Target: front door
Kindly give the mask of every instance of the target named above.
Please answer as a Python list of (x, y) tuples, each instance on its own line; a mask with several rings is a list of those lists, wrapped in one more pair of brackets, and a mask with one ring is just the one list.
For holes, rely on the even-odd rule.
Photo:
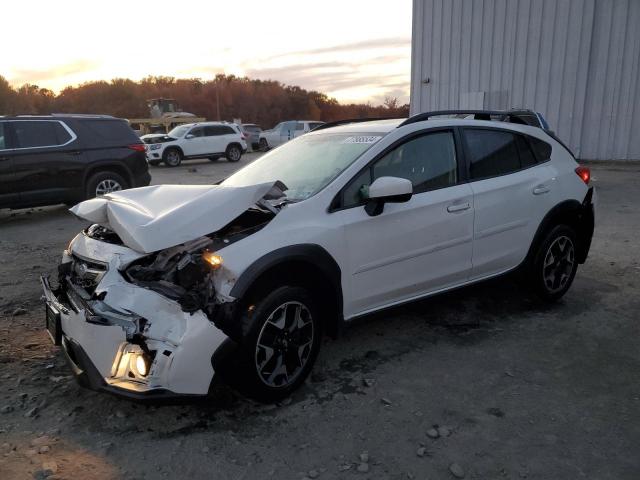
[(76, 197), (82, 185), (83, 173), (85, 169), (85, 158), (74, 132), (58, 120), (16, 120), (10, 122), (13, 128), (16, 148), (13, 152), (13, 167), (15, 176), (16, 188), (19, 192), (21, 204), (30, 205), (44, 204), (52, 202), (58, 202)]
[[(345, 317), (353, 316), (384, 306), (408, 300), (464, 282), (469, 276), (471, 268), (473, 220), (473, 194), (468, 184), (460, 182), (456, 144), (452, 129), (419, 133), (391, 150), (358, 175), (345, 189), (343, 201), (346, 208), (335, 213), (341, 217), (344, 224), (348, 254), (349, 292), (345, 306)], [(415, 192), (407, 203), (387, 203), (379, 216), (369, 216), (364, 209), (368, 185), (381, 176), (401, 177), (411, 180)]]
[(195, 157), (199, 155), (203, 155), (211, 152), (207, 152), (208, 146), (207, 138), (205, 136), (205, 126), (196, 126), (191, 129), (187, 135), (185, 135), (185, 141), (182, 146), (185, 156), (190, 157)]

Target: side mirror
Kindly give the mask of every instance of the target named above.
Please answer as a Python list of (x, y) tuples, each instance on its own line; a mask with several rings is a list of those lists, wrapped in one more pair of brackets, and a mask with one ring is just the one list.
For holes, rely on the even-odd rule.
[(368, 195), (369, 199), (365, 207), (367, 214), (371, 216), (376, 216), (382, 213), (384, 208), (384, 204), (389, 202), (396, 203), (407, 202), (412, 197), (413, 189), (411, 181), (407, 179), (395, 177), (380, 177), (373, 182), (369, 187)]
[(193, 134), (187, 134), (185, 137), (185, 139), (191, 139), (195, 137)]

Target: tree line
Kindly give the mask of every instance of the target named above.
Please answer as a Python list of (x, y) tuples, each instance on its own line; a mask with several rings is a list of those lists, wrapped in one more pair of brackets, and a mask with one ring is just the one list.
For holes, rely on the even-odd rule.
[(75, 86), (68, 86), (57, 94), (48, 89), (29, 84), (14, 88), (0, 75), (0, 115), (67, 113), (105, 114), (125, 118), (149, 118), (148, 98), (174, 98), (182, 110), (212, 120), (229, 120), (240, 117), (244, 123), (256, 123), (265, 128), (270, 128), (280, 121), (290, 119), (303, 119), (329, 121), (351, 118), (379, 117), (383, 118), (406, 117), (409, 112), (409, 105), (399, 105), (397, 99), (386, 97), (384, 105), (376, 106), (369, 104), (343, 104), (321, 92), (313, 91), (271, 80), (262, 80), (220, 74), (212, 79), (177, 79), (173, 77), (150, 76), (138, 81), (127, 79), (116, 79), (109, 81), (94, 81)]

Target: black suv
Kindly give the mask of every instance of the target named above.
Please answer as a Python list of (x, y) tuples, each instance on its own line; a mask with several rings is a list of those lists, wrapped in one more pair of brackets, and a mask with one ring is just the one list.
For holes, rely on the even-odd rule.
[(22, 208), (61, 203), (70, 204), (117, 190), (148, 185), (150, 181), (144, 145), (125, 120), (108, 116), (88, 115), (61, 115), (0, 117), (0, 208)]

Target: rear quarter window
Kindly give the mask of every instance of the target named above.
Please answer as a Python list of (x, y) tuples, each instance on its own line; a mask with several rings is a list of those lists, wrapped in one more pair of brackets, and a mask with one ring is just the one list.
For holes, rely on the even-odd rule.
[(528, 139), (537, 161), (539, 163), (545, 162), (549, 160), (551, 155), (552, 149), (551, 145), (546, 142), (535, 137), (528, 136)]
[(86, 146), (98, 145), (107, 146), (124, 146), (142, 142), (126, 121), (122, 120), (89, 119), (78, 122), (82, 126), (83, 134), (83, 139)]

